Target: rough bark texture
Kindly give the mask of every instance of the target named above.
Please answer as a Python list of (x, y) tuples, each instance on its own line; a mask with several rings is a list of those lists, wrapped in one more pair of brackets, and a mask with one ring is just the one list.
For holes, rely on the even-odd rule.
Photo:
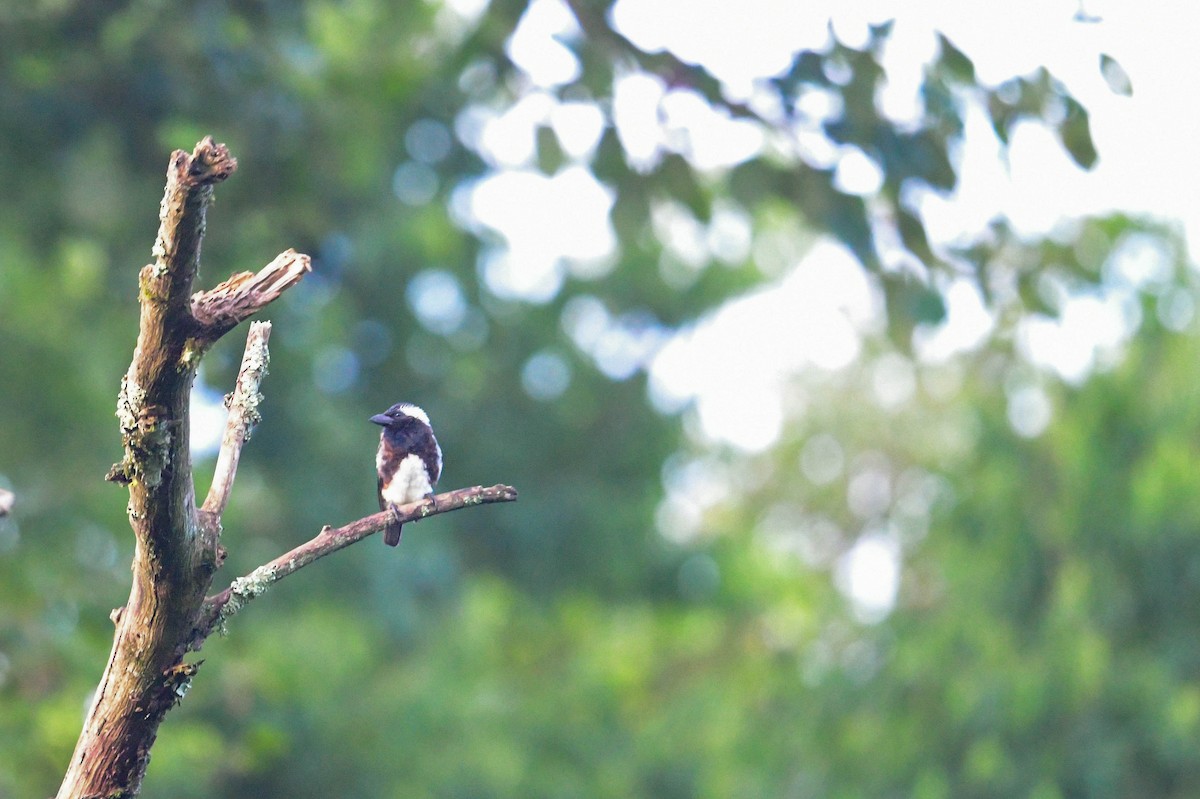
[(204, 545), (217, 553), (218, 566), (223, 559), (219, 547), (221, 528), (221, 517), (230, 498), (242, 448), (249, 439), (252, 429), (261, 419), (258, 407), (263, 398), (259, 388), (269, 366), (268, 342), (271, 331), (271, 322), (253, 322), (250, 326), (245, 349), (234, 391), (225, 397), (225, 401), (229, 414), (208, 495), (198, 513), (201, 532), (206, 538)]
[(199, 319), (193, 313), (192, 286), (198, 270), (206, 213), (215, 184), (227, 178), (237, 166), (227, 149), (206, 137), (191, 154), (176, 150), (169, 165), (153, 262), (140, 273), (140, 330), (132, 362), (122, 381), (117, 410), (125, 453), (124, 459), (108, 475), (111, 480), (129, 485), (128, 516), (136, 538), (131, 594), (125, 607), (114, 614), (116, 633), (108, 665), (97, 690), (58, 797), (130, 797), (137, 794), (161, 719), (186, 691), (196, 666), (183, 663), (184, 646), (217, 566), (217, 546), (198, 546), (199, 530), (190, 462), (188, 408), (190, 391), (201, 354), (234, 324), (262, 307), (308, 270), (308, 257), (287, 252), (266, 268), (278, 274), (266, 282), (273, 290), (225, 300), (239, 309), (231, 318)]
[(393, 517), (406, 521), (475, 505), (516, 500), (516, 491), (508, 486), (461, 489), (391, 511), (376, 513), (335, 530), (325, 527), (315, 538), (241, 578), (217, 595), (205, 598), (225, 554), (220, 542), (222, 515), (230, 496), (242, 448), (259, 418), (260, 385), (268, 367), (270, 323), (252, 323), (235, 390), (226, 398), (230, 413), (210, 490), (202, 508), (196, 509), (189, 448), (189, 395), (201, 357), (217, 339), (292, 287), (310, 270), (309, 257), (287, 250), (256, 274), (241, 272), (209, 291), (192, 293), (213, 185), (231, 175), (237, 165), (224, 146), (205, 138), (190, 155), (176, 150), (169, 165), (153, 264), (143, 267), (140, 277), (141, 326), (132, 362), (121, 384), (117, 411), (125, 453), (107, 479), (129, 486), (128, 516), (136, 541), (129, 603), (111, 614), (116, 628), (113, 648), (57, 798), (124, 799), (138, 794), (161, 721), (186, 693), (198, 666), (183, 659), (243, 606), (274, 583), (318, 559), (382, 529)]

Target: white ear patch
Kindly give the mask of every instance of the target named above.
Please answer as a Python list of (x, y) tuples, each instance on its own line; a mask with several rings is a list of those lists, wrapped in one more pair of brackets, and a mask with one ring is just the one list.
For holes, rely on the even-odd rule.
[(417, 406), (409, 403), (402, 403), (395, 406), (398, 410), (411, 417), (419, 420), (427, 425), (431, 424), (428, 416), (424, 410)]

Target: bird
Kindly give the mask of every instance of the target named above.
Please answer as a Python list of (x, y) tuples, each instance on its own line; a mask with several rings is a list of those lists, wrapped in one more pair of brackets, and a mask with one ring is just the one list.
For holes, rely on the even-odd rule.
[[(418, 406), (403, 402), (393, 405), (384, 412), (371, 417), (370, 421), (383, 427), (376, 459), (378, 478), (378, 497), (381, 510), (426, 498), (433, 499), (433, 490), (442, 472), (442, 453), (432, 429), (428, 415)], [(403, 523), (392, 521), (384, 529), (384, 543), (389, 546), (399, 545)]]

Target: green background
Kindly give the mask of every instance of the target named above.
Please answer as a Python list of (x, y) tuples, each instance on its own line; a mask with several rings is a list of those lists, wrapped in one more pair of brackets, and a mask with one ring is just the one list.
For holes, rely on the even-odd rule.
[[(887, 25), (860, 49), (837, 43), (803, 54), (769, 86), (785, 109), (813, 89), (841, 95), (842, 113), (823, 128), (832, 142), (859, 147), (882, 168), (883, 188), (870, 201), (838, 191), (831, 170), (772, 152), (725, 169), (698, 171), (678, 152), (633, 169), (611, 124), (583, 164), (615, 192), (616, 265), (601, 278), (570, 274), (546, 303), (498, 298), (478, 275), (495, 237), (460, 228), (447, 208), (453, 192), (490, 168), (458, 139), (431, 165), (438, 189), (427, 205), (408, 207), (392, 191), (397, 168), (412, 161), (414, 123), (449, 133), (465, 107), (504, 109), (530, 89), (504, 48), (526, 5), (501, 0), (467, 21), (430, 2), (63, 2), (0, 8), (0, 484), (17, 492), (16, 514), (0, 523), (0, 798), (51, 795), (63, 772), (112, 639), (108, 613), (127, 596), (132, 545), (122, 491), (101, 478), (121, 454), (113, 407), (137, 331), (136, 272), (149, 258), (168, 153), (211, 133), (241, 161), (210, 213), (201, 285), (263, 265), (287, 246), (314, 255), (314, 273), (267, 311), (275, 326), (263, 421), (247, 447), (224, 527), (229, 556), (216, 588), (318, 532), (375, 510), (372, 414), (403, 398), (429, 409), (447, 458), (442, 488), (505, 482), (520, 488), (520, 503), (463, 511), (409, 526), (396, 552), (371, 539), (283, 582), (207, 644), (193, 689), (162, 726), (144, 788), (146, 796), (581, 797), (1200, 796), (1200, 656), (1197, 335), (1169, 309), (1194, 301), (1194, 284), (1172, 232), (1126, 217), (1074, 221), (1046, 240), (1017, 237), (1001, 218), (955, 249), (930, 247), (908, 188), (953, 189), (965, 107), (985, 108), (1001, 144), (1020, 121), (1048, 125), (1081, 167), (1095, 162), (1086, 111), (1044, 70), (993, 86), (978, 82), (969, 56), (944, 39), (922, 78), (923, 117), (916, 125), (888, 120), (874, 104)], [(697, 437), (694, 410), (656, 411), (643, 369), (614, 380), (565, 332), (572, 307), (599, 302), (613, 330), (666, 336), (773, 278), (759, 263), (707, 260), (683, 282), (649, 220), (666, 203), (707, 226), (715, 206), (740, 208), (759, 235), (787, 233), (802, 249), (826, 234), (850, 249), (884, 299), (887, 316), (849, 369), (796, 374), (790, 389), (806, 399), (769, 451), (749, 455)], [(1056, 315), (1063, 297), (1113, 288), (1112, 255), (1135, 234), (1153, 242), (1168, 268), (1129, 292), (1141, 322), (1119, 358), (1076, 386), (1025, 363), (1012, 332), (1029, 315)], [(608, 27), (604, 4), (572, 3), (587, 33), (565, 39), (582, 69), (555, 97), (608, 107), (615, 75), (643, 69), (745, 118), (713, 76), (668, 54), (640, 52)], [(963, 275), (981, 285), (999, 324), (982, 346), (935, 367), (911, 358), (912, 333), (940, 322), (947, 281)], [(903, 568), (895, 611), (866, 621), (838, 587), (847, 551), (878, 529), (894, 530)], [(421, 324), (413, 280), (432, 271), (458, 287), (466, 311), (457, 325)], [(1040, 390), (1054, 409), (1048, 429), (1032, 441), (1015, 435), (1008, 419), (1015, 386)], [(201, 380), (217, 396), (232, 385), (245, 333), (236, 330), (206, 358)], [(880, 363), (910, 366), (917, 389), (899, 408), (870, 399)], [(687, 539), (668, 536), (671, 491), (713, 486)], [(817, 434), (837, 440), (845, 468), (818, 484), (798, 465)], [(563, 393), (538, 400), (526, 388), (529, 360), (539, 355), (567, 368)], [(846, 500), (852, 482), (870, 470), (887, 478), (888, 500), (865, 519)], [(550, 129), (539, 132), (537, 168), (550, 175), (572, 162)], [(918, 268), (899, 270), (878, 252), (879, 217)], [(213, 467), (208, 455), (196, 461), (201, 494)]]

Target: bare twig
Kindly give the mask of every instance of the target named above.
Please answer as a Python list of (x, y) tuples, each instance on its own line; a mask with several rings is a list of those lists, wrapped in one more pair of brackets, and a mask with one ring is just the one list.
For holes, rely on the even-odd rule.
[(204, 330), (204, 337), (214, 340), (279, 297), (282, 292), (299, 282), (311, 269), (310, 257), (288, 249), (257, 273), (245, 272), (237, 273), (212, 289), (194, 294), (191, 299), (191, 313)]
[(259, 392), (260, 385), (268, 370), (269, 360), (268, 342), (271, 331), (271, 322), (253, 322), (250, 326), (235, 389), (225, 398), (229, 413), (210, 489), (201, 511), (217, 523), (229, 500), (243, 445), (249, 438), (252, 429), (261, 419), (258, 409), (262, 396)]
[(268, 366), (269, 323), (252, 324), (236, 386), (228, 400), (230, 412), (212, 485), (202, 508), (196, 508), (189, 443), (189, 394), (202, 356), (212, 343), (238, 323), (263, 308), (310, 271), (309, 257), (287, 250), (257, 274), (239, 273), (210, 291), (192, 294), (212, 185), (228, 176), (237, 165), (225, 147), (205, 138), (191, 155), (178, 150), (171, 158), (154, 252), (156, 262), (142, 269), (140, 277), (141, 319), (137, 346), (122, 384), (117, 411), (126, 455), (109, 473), (110, 480), (129, 486), (128, 516), (136, 538), (130, 598), (111, 618), (116, 627), (112, 651), (56, 799), (133, 798), (139, 791), (158, 729), (167, 712), (182, 699), (199, 664), (184, 662), (184, 657), (253, 598), (284, 577), (383, 528), (390, 520), (409, 521), (473, 505), (516, 500), (516, 491), (507, 485), (463, 489), (366, 517), (335, 530), (326, 526), (316, 538), (235, 581), (220, 594), (206, 597), (224, 553), (219, 545), (221, 516), (228, 503), (242, 448), (258, 418), (259, 388)]
[(606, 18), (603, 6), (583, 0), (566, 0), (566, 5), (588, 38), (607, 47), (619, 56), (631, 59), (644, 69), (660, 76), (671, 86), (684, 86), (695, 90), (706, 97), (710, 102), (724, 107), (734, 116), (750, 119), (769, 127), (776, 127), (747, 104), (727, 98), (721, 89), (719, 80), (700, 65), (687, 63), (668, 50), (651, 53), (642, 49), (611, 25)]
[[(125, 458), (109, 472), (109, 479), (129, 487), (128, 518), (136, 539), (131, 592), (124, 610), (114, 615), (116, 628), (113, 647), (57, 798), (137, 796), (161, 719), (180, 699), (196, 666), (180, 662), (180, 643), (187, 640), (221, 557), (211, 525), (201, 524), (196, 509), (189, 448), (189, 396), (202, 353), (235, 323), (274, 298), (308, 271), (308, 258), (292, 253), (278, 258), (264, 273), (281, 276), (229, 294), (238, 297), (237, 311), (212, 321), (194, 316), (192, 290), (200, 265), (200, 253), (213, 186), (233, 173), (237, 164), (226, 147), (206, 136), (190, 154), (176, 150), (169, 161), (153, 263), (141, 269), (139, 282), (140, 320), (136, 349), (121, 385), (117, 408)], [(212, 303), (198, 304), (206, 312)]]
[(323, 557), (357, 542), (379, 531), (392, 521), (409, 522), (460, 509), (484, 504), (515, 501), (518, 495), (516, 489), (505, 484), (488, 487), (477, 486), (446, 492), (435, 497), (400, 506), (394, 511), (384, 510), (335, 529), (326, 526), (314, 538), (235, 580), (227, 590), (206, 599), (199, 615), (188, 649), (198, 650), (209, 635), (253, 599), (261, 595), (276, 582)]

